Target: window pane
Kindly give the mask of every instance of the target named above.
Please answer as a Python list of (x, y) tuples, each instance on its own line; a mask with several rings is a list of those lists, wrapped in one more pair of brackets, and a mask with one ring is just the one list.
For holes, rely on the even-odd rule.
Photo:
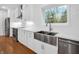
[(66, 23), (67, 21), (67, 6), (65, 5), (63, 6), (61, 6), (53, 8), (45, 9), (44, 14), (46, 24), (47, 23)]

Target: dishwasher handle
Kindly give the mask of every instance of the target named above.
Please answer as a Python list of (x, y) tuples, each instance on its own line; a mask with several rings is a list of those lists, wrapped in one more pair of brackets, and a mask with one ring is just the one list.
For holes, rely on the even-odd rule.
[(70, 44), (79, 45), (79, 42), (78, 41), (70, 40), (63, 39), (59, 39), (59, 41), (64, 42)]
[(72, 41), (68, 41), (69, 44), (79, 45), (79, 42)]

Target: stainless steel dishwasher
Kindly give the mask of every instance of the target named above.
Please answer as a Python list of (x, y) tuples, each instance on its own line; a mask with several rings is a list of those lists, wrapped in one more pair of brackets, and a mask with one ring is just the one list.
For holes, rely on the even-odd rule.
[(58, 41), (58, 54), (79, 54), (79, 42), (77, 41), (67, 39), (63, 38), (59, 38)]
[(19, 42), (18, 39), (18, 29), (17, 28), (13, 28), (13, 37), (17, 40), (15, 41)]

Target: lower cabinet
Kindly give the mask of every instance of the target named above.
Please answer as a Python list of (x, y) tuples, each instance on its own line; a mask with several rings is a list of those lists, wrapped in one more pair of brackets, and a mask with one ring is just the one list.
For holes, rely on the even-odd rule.
[(43, 42), (39, 41), (35, 39), (34, 41), (35, 41), (34, 45), (35, 43), (35, 52), (39, 54), (57, 54), (57, 50), (58, 50), (57, 46), (53, 46)]
[(29, 31), (26, 31), (26, 35), (27, 33), (26, 37), (28, 41), (27, 47), (34, 51), (35, 51), (35, 46), (37, 46), (33, 43), (35, 43), (34, 38), (33, 32)]
[(33, 37), (33, 32), (27, 31), (28, 30), (18, 29), (18, 39), (20, 43), (21, 43), (32, 50), (35, 51), (35, 50), (34, 46), (35, 47), (34, 43), (35, 43), (33, 38), (34, 36)]
[(45, 50), (45, 52), (43, 53), (48, 54), (57, 54), (58, 52), (58, 47), (56, 46), (51, 45), (44, 43), (45, 48), (44, 46)]
[(44, 44), (43, 46), (42, 42), (38, 41), (39, 40), (34, 39), (35, 44), (34, 42), (35, 47), (34, 45), (35, 52), (39, 54), (43, 54), (44, 52)]
[(26, 46), (28, 43), (28, 38), (26, 37), (28, 37), (25, 30), (19, 29), (18, 30), (18, 38), (19, 42), (20, 42), (24, 45)]
[(57, 46), (50, 45), (46, 43), (39, 41), (35, 39), (34, 38), (34, 33), (33, 32), (21, 29), (18, 29), (18, 38), (19, 42), (20, 42), (24, 45), (32, 50), (38, 54), (56, 54), (57, 52), (57, 48), (58, 50)]

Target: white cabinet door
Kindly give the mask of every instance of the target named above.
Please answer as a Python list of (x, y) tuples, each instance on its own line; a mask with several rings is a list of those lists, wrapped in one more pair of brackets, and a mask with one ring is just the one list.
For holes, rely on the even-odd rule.
[(24, 30), (25, 36), (24, 34), (25, 39), (24, 37), (25, 44), (28, 48), (28, 31)]
[(34, 41), (35, 41), (34, 45), (35, 43), (35, 52), (39, 54), (57, 54), (58, 49), (57, 46), (53, 46), (43, 42), (39, 41), (35, 39)]
[(18, 39), (20, 43), (22, 40), (22, 36), (21, 29), (18, 29)]
[(20, 29), (18, 31), (18, 39), (22, 44), (31, 49), (34, 51), (35, 51), (35, 50), (34, 46), (35, 48), (34, 42), (35, 44), (34, 40), (33, 36), (34, 38), (33, 33), (33, 32), (28, 31)]
[(20, 42), (24, 45), (26, 45), (25, 35), (25, 31), (21, 29), (18, 29), (18, 38), (19, 42)]
[(35, 47), (34, 45), (35, 51), (35, 52), (39, 54), (43, 54), (44, 52), (44, 45), (41, 43), (44, 43), (35, 39), (34, 40), (35, 44), (34, 42)]
[(57, 54), (58, 50), (57, 46), (53, 46), (43, 42), (39, 41), (35, 39), (34, 42), (35, 40), (34, 46), (35, 44), (34, 49), (35, 47), (35, 52), (39, 54)]
[(23, 33), (21, 29), (18, 29), (18, 39), (22, 44), (23, 42)]
[(47, 54), (57, 54), (58, 50), (57, 46), (55, 46), (44, 43), (44, 47), (45, 49), (44, 53)]
[(35, 44), (33, 43), (35, 43), (34, 39), (34, 35), (33, 32), (29, 31), (27, 31), (28, 37), (28, 47), (34, 51), (35, 51)]
[(27, 35), (25, 30), (22, 30), (23, 33), (21, 37), (23, 36), (23, 39), (22, 40), (24, 45), (27, 46), (28, 42), (28, 33)]

